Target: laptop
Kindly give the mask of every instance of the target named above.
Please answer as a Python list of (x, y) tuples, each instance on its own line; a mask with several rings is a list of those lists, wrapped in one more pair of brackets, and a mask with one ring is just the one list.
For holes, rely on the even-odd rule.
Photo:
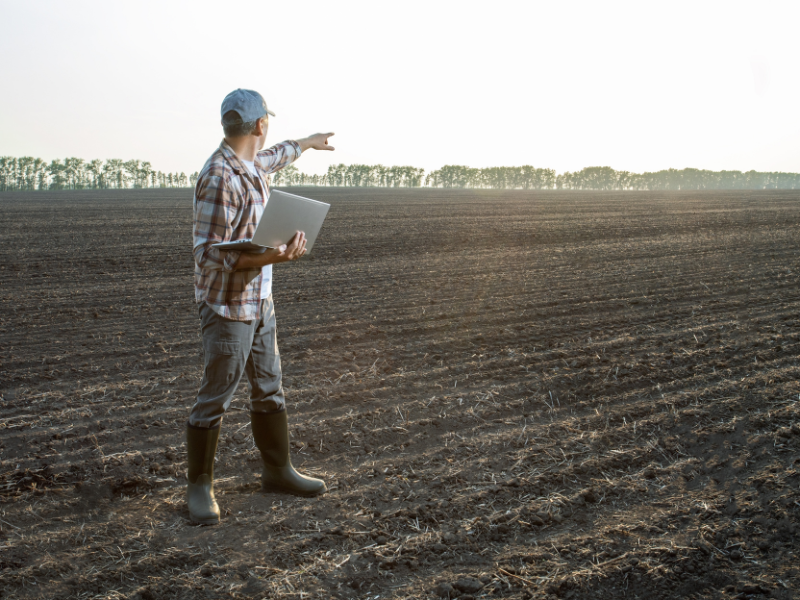
[(252, 239), (247, 239), (228, 242), (214, 243), (213, 247), (224, 250), (235, 250), (252, 253), (261, 253), (270, 248), (275, 248), (290, 241), (297, 231), (304, 231), (306, 238), (306, 254), (310, 253), (329, 209), (329, 204), (277, 190), (271, 190), (269, 197)]

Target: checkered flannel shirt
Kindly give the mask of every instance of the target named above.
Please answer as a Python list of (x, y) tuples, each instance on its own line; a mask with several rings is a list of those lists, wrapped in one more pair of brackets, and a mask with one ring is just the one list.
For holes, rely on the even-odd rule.
[(196, 183), (193, 204), (193, 241), (195, 296), (197, 303), (205, 302), (219, 315), (237, 321), (253, 320), (260, 317), (261, 269), (233, 271), (234, 267), (240, 255), (241, 251), (222, 251), (211, 246), (215, 243), (252, 238), (257, 224), (269, 195), (269, 174), (278, 171), (296, 160), (303, 153), (297, 141), (287, 141), (256, 153), (255, 166), (261, 177), (254, 177), (242, 163), (224, 139), (219, 147), (206, 162)]

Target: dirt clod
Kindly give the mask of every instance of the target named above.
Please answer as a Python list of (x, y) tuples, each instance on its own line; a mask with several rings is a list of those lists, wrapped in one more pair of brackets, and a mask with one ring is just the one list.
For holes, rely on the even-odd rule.
[(434, 593), (438, 596), (442, 598), (454, 598), (456, 595), (454, 587), (449, 583), (443, 582), (436, 585), (434, 589)]
[(479, 580), (473, 577), (461, 577), (452, 585), (455, 589), (463, 593), (473, 594), (478, 592), (483, 587), (483, 583)]

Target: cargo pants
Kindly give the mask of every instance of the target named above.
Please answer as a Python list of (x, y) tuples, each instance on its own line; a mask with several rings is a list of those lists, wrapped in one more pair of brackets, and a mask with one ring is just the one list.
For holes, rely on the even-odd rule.
[(272, 295), (261, 301), (260, 319), (246, 321), (238, 321), (227, 319), (217, 314), (205, 302), (199, 305), (203, 345), (204, 369), (201, 384), (188, 421), (190, 425), (198, 427), (217, 427), (230, 404), (243, 373), (247, 376), (251, 389), (251, 410), (255, 412), (271, 412), (285, 408), (280, 360), (276, 335), (276, 321)]

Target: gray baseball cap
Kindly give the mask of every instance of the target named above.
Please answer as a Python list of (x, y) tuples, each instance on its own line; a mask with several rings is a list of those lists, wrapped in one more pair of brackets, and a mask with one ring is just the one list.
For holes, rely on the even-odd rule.
[(221, 108), (221, 115), (223, 116), (230, 111), (235, 111), (240, 117), (242, 122), (246, 123), (258, 120), (268, 114), (275, 117), (275, 112), (268, 110), (267, 105), (263, 97), (257, 91), (242, 89), (240, 88), (228, 94), (223, 101)]

